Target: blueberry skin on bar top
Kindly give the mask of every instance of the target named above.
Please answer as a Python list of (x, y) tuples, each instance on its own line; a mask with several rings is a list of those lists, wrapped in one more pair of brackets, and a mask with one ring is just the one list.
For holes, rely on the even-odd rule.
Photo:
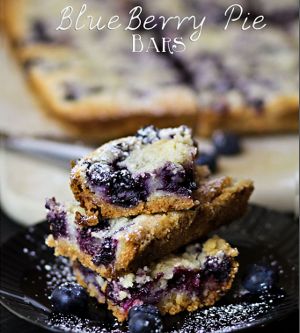
[(53, 38), (49, 35), (47, 24), (41, 20), (36, 20), (32, 23), (32, 27), (33, 39), (38, 42), (48, 43), (52, 43), (53, 42)]
[(113, 166), (110, 167), (96, 163), (89, 167), (86, 174), (88, 181), (97, 189), (104, 194), (110, 203), (126, 207), (132, 207), (138, 204), (139, 201), (145, 201), (148, 196), (147, 178), (149, 180), (149, 174), (143, 174), (133, 178), (132, 174), (126, 168), (118, 169)]
[(184, 168), (185, 167), (179, 167), (169, 162), (164, 165), (164, 167), (158, 171), (157, 170), (157, 174), (162, 180), (162, 185), (161, 190), (167, 191), (171, 193), (174, 193), (187, 196), (191, 195), (193, 190), (197, 188), (196, 184), (194, 180), (193, 170), (192, 166)]
[(226, 280), (230, 272), (232, 264), (230, 260), (227, 256), (225, 256), (221, 259), (216, 257), (207, 257), (207, 258), (203, 266), (203, 272), (204, 276), (208, 277), (211, 276), (219, 282), (222, 282)]

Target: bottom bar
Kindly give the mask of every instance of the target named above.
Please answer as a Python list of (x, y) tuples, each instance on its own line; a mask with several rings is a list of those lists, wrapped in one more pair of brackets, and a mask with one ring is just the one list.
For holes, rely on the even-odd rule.
[(196, 243), (186, 246), (182, 252), (168, 256), (150, 265), (138, 269), (135, 274), (131, 273), (112, 279), (106, 279), (89, 269), (83, 266), (77, 260), (73, 264), (73, 270), (78, 282), (87, 289), (90, 296), (96, 297), (99, 303), (107, 303), (108, 307), (119, 321), (125, 321), (132, 306), (144, 304), (152, 304), (158, 307), (162, 314), (175, 314), (183, 310), (193, 311), (204, 306), (213, 305), (231, 286), (239, 265), (235, 259), (238, 254), (237, 249), (232, 247), (224, 240), (215, 235), (202, 244)]

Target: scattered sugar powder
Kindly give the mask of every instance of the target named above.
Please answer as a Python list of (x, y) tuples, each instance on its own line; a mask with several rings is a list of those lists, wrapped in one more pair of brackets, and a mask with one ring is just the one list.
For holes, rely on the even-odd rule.
[[(270, 314), (276, 310), (276, 306), (285, 293), (278, 292), (276, 295), (266, 292), (260, 295), (255, 295), (255, 301), (246, 301), (248, 294), (238, 288), (232, 291), (232, 296), (235, 303), (228, 305), (220, 305), (190, 313), (180, 314), (180, 322), (173, 326), (168, 326), (169, 316), (164, 319), (167, 331), (173, 333), (182, 333), (227, 332), (251, 326), (254, 322), (263, 318), (266, 314)], [(106, 333), (110, 332), (115, 333), (124, 332), (128, 331), (126, 325), (118, 323), (108, 312), (103, 309), (97, 308), (96, 313), (97, 318), (91, 319), (93, 317), (82, 318), (72, 315), (50, 314), (47, 324), (51, 327), (67, 332), (82, 333)], [(29, 232), (27, 238), (28, 242), (27, 246), (22, 249), (24, 254), (28, 255), (32, 260), (36, 260), (36, 269), (41, 275), (45, 275), (46, 285), (45, 296), (49, 296), (54, 288), (65, 282), (74, 282), (75, 280), (71, 268), (67, 259), (62, 257), (56, 257), (51, 260), (46, 260), (43, 253), (49, 250), (42, 244), (38, 247), (39, 251), (33, 251), (32, 247), (33, 241)], [(277, 261), (270, 257), (271, 266), (277, 266), (279, 273), (284, 270)]]
[(55, 288), (59, 285), (66, 282), (75, 282), (75, 278), (72, 273), (71, 267), (69, 266), (68, 259), (67, 259), (63, 257), (58, 257), (54, 264), (48, 264), (44, 265), (44, 268), (47, 272), (46, 276), (47, 280), (47, 288), (51, 290)]
[(270, 305), (265, 302), (260, 302), (256, 303), (243, 303), (213, 307), (194, 313), (188, 314), (185, 318), (180, 329), (171, 331), (173, 333), (190, 333), (195, 332), (196, 327), (198, 333), (204, 333), (220, 331), (225, 332), (232, 331), (233, 327), (236, 331), (236, 329), (250, 326), (252, 322), (262, 316), (270, 309)]
[(57, 328), (66, 332), (79, 333), (119, 333), (124, 332), (120, 326), (117, 322), (111, 328), (103, 327), (106, 323), (96, 323), (96, 324), (92, 321), (88, 319), (83, 319), (76, 316), (70, 315), (65, 316), (61, 314), (57, 315), (53, 314), (48, 322), (48, 325), (53, 328)]

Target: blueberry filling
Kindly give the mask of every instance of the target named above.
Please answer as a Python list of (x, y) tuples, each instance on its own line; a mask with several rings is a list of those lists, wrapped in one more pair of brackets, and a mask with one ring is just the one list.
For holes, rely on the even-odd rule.
[(100, 93), (104, 88), (101, 86), (94, 86), (88, 87), (81, 85), (77, 83), (69, 82), (67, 82), (63, 84), (64, 98), (65, 100), (70, 101), (75, 101), (80, 99), (81, 97)]
[(207, 258), (203, 266), (202, 273), (206, 278), (212, 277), (217, 281), (221, 283), (225, 281), (228, 277), (229, 274), (231, 270), (232, 264), (231, 259), (226, 256), (222, 258), (214, 257), (207, 257)]
[[(232, 261), (226, 255), (222, 259), (215, 257), (207, 257), (203, 267), (200, 269), (190, 269), (182, 267), (178, 267), (174, 268), (173, 276), (170, 280), (166, 280), (167, 284), (165, 288), (159, 288), (160, 280), (164, 278), (164, 273), (159, 273), (155, 278), (143, 284), (136, 283), (131, 287), (126, 288), (114, 280), (108, 282), (104, 295), (114, 303), (120, 306), (126, 311), (130, 310), (134, 306), (138, 304), (158, 304), (163, 296), (173, 291), (183, 291), (201, 297), (207, 288), (211, 290), (220, 288), (219, 287), (218, 283), (224, 283), (228, 279), (232, 266)], [(86, 279), (93, 283), (98, 289), (101, 294), (104, 294), (96, 280), (96, 274), (79, 264), (77, 266)], [(128, 296), (123, 300), (118, 299), (120, 291), (124, 291)]]
[(81, 97), (83, 92), (81, 87), (73, 83), (68, 82), (70, 83), (64, 83), (64, 99), (68, 101), (73, 101), (77, 100)]
[(92, 236), (92, 232), (98, 232), (104, 229), (103, 228), (100, 223), (100, 226), (86, 228), (82, 228), (78, 233), (77, 238), (78, 243), (81, 250), (82, 251), (92, 256), (92, 261), (96, 266), (103, 265), (107, 266), (113, 262), (115, 258), (117, 245), (118, 244), (117, 240), (110, 238), (112, 237), (107, 237), (102, 240), (98, 238)]
[(23, 62), (23, 67), (26, 72), (30, 70), (31, 68), (35, 66), (41, 62), (41, 59), (37, 58), (31, 58), (33, 59), (28, 59)]
[(131, 88), (129, 91), (133, 96), (137, 98), (141, 98), (141, 99), (145, 97), (149, 96), (150, 92), (149, 90), (145, 90), (137, 88)]
[(34, 40), (38, 42), (48, 43), (52, 43), (53, 41), (53, 37), (50, 36), (46, 23), (40, 20), (35, 20), (32, 24), (32, 28), (33, 36)]
[(92, 236), (92, 232), (96, 231), (99, 229), (93, 227), (89, 227), (87, 228), (83, 228), (79, 230), (78, 229), (77, 241), (79, 245), (81, 251), (85, 252), (91, 256), (93, 256), (100, 250), (101, 246), (101, 240)]
[(97, 266), (101, 264), (106, 266), (113, 262), (115, 258), (117, 244), (117, 240), (109, 238), (105, 238), (101, 244), (101, 248), (100, 249), (93, 258), (92, 261)]
[(191, 195), (192, 191), (197, 188), (194, 178), (193, 171), (192, 167), (186, 167), (178, 166), (172, 163), (168, 162), (164, 167), (160, 169), (156, 172), (159, 177), (162, 181), (162, 186), (161, 190), (188, 196)]
[(190, 270), (178, 267), (174, 269), (174, 273), (173, 277), (168, 283), (168, 288), (170, 289), (174, 289), (178, 290), (183, 289), (188, 290), (192, 292), (195, 288), (195, 290), (199, 290), (200, 284), (200, 279), (201, 275), (199, 270), (195, 271), (196, 270)]
[[(88, 181), (96, 191), (105, 196), (108, 202), (124, 207), (134, 207), (141, 201), (146, 201), (149, 194), (149, 184), (151, 180), (151, 177), (149, 173), (143, 173), (133, 177), (132, 173), (127, 168), (123, 167), (118, 169), (117, 162), (110, 166), (97, 163), (95, 163), (88, 167), (86, 174)], [(171, 193), (175, 193), (179, 195), (190, 196), (196, 188), (196, 184), (194, 180), (194, 176), (192, 167), (184, 167), (180, 165), (176, 165), (172, 163), (168, 162), (165, 166), (159, 169), (154, 172), (155, 176), (161, 181), (161, 185), (158, 190), (166, 191)]]
[[(162, 294), (162, 290), (155, 288), (156, 283), (164, 274), (159, 274), (155, 279), (146, 283), (142, 285), (136, 284), (134, 286), (127, 289), (121, 286), (116, 282), (108, 282), (107, 288), (105, 292), (106, 296), (110, 299), (116, 304), (121, 303), (120, 304), (127, 312), (135, 303), (136, 305), (137, 301), (146, 303), (147, 304), (157, 304), (163, 295)], [(120, 290), (126, 291), (130, 296), (128, 300), (128, 298), (124, 301), (120, 303), (118, 296)]]
[(46, 216), (47, 220), (48, 221), (50, 225), (50, 229), (54, 238), (56, 239), (60, 237), (66, 237), (68, 233), (67, 232), (67, 225), (66, 221), (67, 217), (67, 213), (63, 206), (60, 204), (56, 202), (55, 198), (50, 198), (52, 199), (47, 199), (45, 206), (45, 208), (49, 210)]
[(248, 100), (248, 102), (250, 105), (251, 106), (259, 113), (261, 113), (263, 111), (264, 105), (264, 100), (260, 98), (252, 98)]
[(132, 207), (137, 205), (141, 201), (145, 201), (148, 195), (148, 189), (147, 182), (149, 178), (149, 174), (142, 174), (135, 177), (125, 168), (117, 169), (117, 166), (110, 166), (96, 163), (87, 169), (87, 179), (93, 186), (99, 189), (101, 194), (104, 194), (110, 203), (125, 207)]

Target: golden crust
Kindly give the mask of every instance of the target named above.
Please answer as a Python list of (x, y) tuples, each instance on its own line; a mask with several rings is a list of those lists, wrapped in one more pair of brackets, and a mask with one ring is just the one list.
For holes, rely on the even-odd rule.
[(160, 212), (160, 213), (189, 209), (198, 204), (192, 198), (173, 196), (166, 196), (150, 198), (145, 202), (141, 202), (134, 207), (126, 208), (108, 203), (95, 195), (87, 186), (83, 188), (82, 184), (83, 182), (79, 172), (72, 175), (70, 185), (75, 198), (88, 213), (93, 214), (100, 208), (101, 216), (106, 217), (113, 218), (133, 216), (136, 216), (140, 214), (152, 214)]
[(231, 131), (240, 134), (261, 134), (284, 133), (294, 132), (298, 131), (299, 123), (299, 117), (298, 112), (299, 104), (299, 100), (298, 96), (279, 96), (274, 100), (265, 105), (263, 109), (259, 113), (252, 108), (246, 106), (233, 110), (229, 110), (223, 113), (221, 112), (217, 112), (211, 109), (202, 109), (198, 114), (197, 128), (196, 132), (198, 135), (208, 137), (212, 135), (214, 131), (218, 129), (222, 130)]
[(162, 314), (169, 314), (174, 315), (182, 311), (186, 310), (190, 312), (194, 311), (200, 308), (207, 306), (211, 306), (217, 302), (225, 293), (227, 291), (231, 288), (234, 278), (238, 270), (239, 264), (234, 260), (233, 265), (228, 281), (220, 286), (220, 289), (217, 291), (210, 291), (206, 297), (202, 299), (196, 297), (192, 299), (188, 297), (183, 293), (174, 292), (170, 294), (167, 301), (164, 300), (163, 302), (159, 303), (158, 307)]
[(168, 254), (181, 247), (206, 235), (220, 226), (228, 223), (240, 217), (245, 213), (249, 198), (253, 190), (253, 186), (252, 182), (247, 180), (234, 183), (230, 177), (224, 177), (216, 180), (204, 181), (197, 192), (199, 200), (199, 204), (196, 209), (180, 212), (175, 212), (163, 215), (159, 215), (159, 223), (151, 222), (155, 224), (154, 228), (150, 223), (155, 217), (149, 215), (149, 223), (145, 222), (143, 226), (135, 233), (131, 233), (129, 239), (120, 239), (121, 249), (112, 268), (107, 268), (103, 266), (97, 266), (93, 264), (92, 257), (82, 252), (75, 246), (62, 239), (54, 240), (51, 234), (47, 240), (47, 245), (55, 248), (55, 255), (62, 255), (70, 258), (73, 260), (78, 259), (82, 265), (87, 267), (101, 275), (106, 277), (110, 277), (122, 274), (129, 271), (134, 270), (160, 257)]
[[(209, 291), (207, 295), (201, 299), (195, 296), (191, 297), (184, 292), (175, 291), (169, 294), (168, 297), (164, 297), (157, 305), (158, 309), (163, 315), (167, 314), (174, 315), (182, 311), (188, 310), (187, 311), (191, 312), (206, 306), (211, 306), (215, 304), (231, 287), (235, 276), (238, 270), (239, 263), (234, 260), (233, 264), (228, 280), (220, 286), (220, 288), (216, 291)], [(121, 322), (127, 320), (128, 313), (126, 313), (119, 307), (109, 300), (104, 297), (105, 296), (100, 296), (99, 292), (96, 287), (92, 284), (87, 285), (82, 276), (79, 270), (74, 269), (74, 272), (77, 282), (87, 289), (88, 292), (91, 297), (96, 297), (99, 303), (103, 304), (107, 302), (108, 309), (112, 311), (113, 315)]]

